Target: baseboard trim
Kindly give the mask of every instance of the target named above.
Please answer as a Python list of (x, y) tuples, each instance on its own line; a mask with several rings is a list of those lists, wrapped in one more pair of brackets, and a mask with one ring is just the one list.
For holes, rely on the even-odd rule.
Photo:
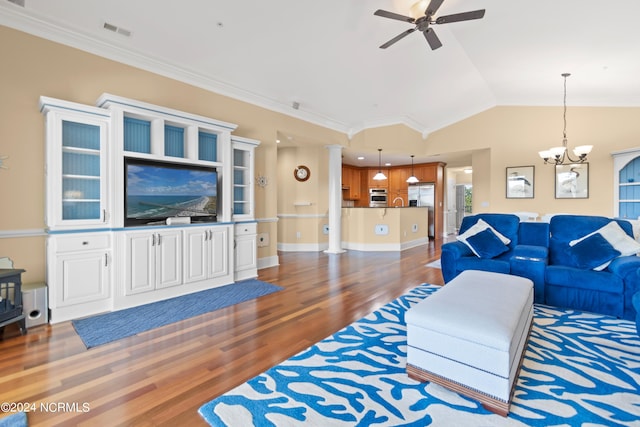
[(279, 264), (279, 258), (276, 254), (275, 256), (260, 258), (257, 261), (257, 266), (258, 270), (271, 267), (278, 266)]

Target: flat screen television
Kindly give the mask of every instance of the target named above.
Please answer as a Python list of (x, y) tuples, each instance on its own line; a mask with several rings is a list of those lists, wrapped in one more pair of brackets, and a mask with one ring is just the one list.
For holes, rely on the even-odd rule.
[(167, 218), (182, 217), (189, 217), (192, 222), (217, 222), (218, 184), (218, 176), (216, 168), (178, 163), (171, 163), (133, 158), (125, 158), (124, 175), (124, 205), (125, 215), (124, 226), (147, 225), (165, 223)]

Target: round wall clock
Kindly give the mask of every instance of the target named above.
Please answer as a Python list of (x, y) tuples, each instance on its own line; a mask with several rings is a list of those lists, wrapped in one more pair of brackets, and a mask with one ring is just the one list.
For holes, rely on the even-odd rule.
[(310, 176), (310, 172), (309, 168), (303, 165), (300, 165), (295, 168), (294, 169), (294, 175), (295, 179), (301, 182), (308, 180)]

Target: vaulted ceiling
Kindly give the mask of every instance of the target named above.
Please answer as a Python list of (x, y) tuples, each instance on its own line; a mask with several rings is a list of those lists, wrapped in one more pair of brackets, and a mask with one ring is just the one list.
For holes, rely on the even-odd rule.
[(568, 82), (571, 105), (610, 106), (640, 106), (640, 0), (597, 1), (593, 0), (445, 0), (435, 17), (485, 8), (484, 19), (433, 26), (444, 46), (432, 51), (420, 32), (414, 32), (385, 50), (378, 46), (414, 25), (373, 15), (378, 8), (405, 15), (416, 0), (173, 0), (0, 0), (0, 23), (181, 80), (349, 134), (377, 126), (402, 123), (425, 135), (496, 105), (562, 105), (562, 72), (573, 73)]

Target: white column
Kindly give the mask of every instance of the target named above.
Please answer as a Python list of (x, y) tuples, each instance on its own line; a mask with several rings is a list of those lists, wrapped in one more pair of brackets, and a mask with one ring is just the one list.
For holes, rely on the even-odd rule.
[(341, 246), (341, 220), (342, 198), (342, 185), (341, 181), (342, 175), (342, 146), (338, 145), (330, 145), (326, 147), (329, 151), (329, 181), (328, 186), (329, 202), (328, 206), (329, 228), (329, 242), (328, 249), (324, 252), (336, 254), (346, 252)]

